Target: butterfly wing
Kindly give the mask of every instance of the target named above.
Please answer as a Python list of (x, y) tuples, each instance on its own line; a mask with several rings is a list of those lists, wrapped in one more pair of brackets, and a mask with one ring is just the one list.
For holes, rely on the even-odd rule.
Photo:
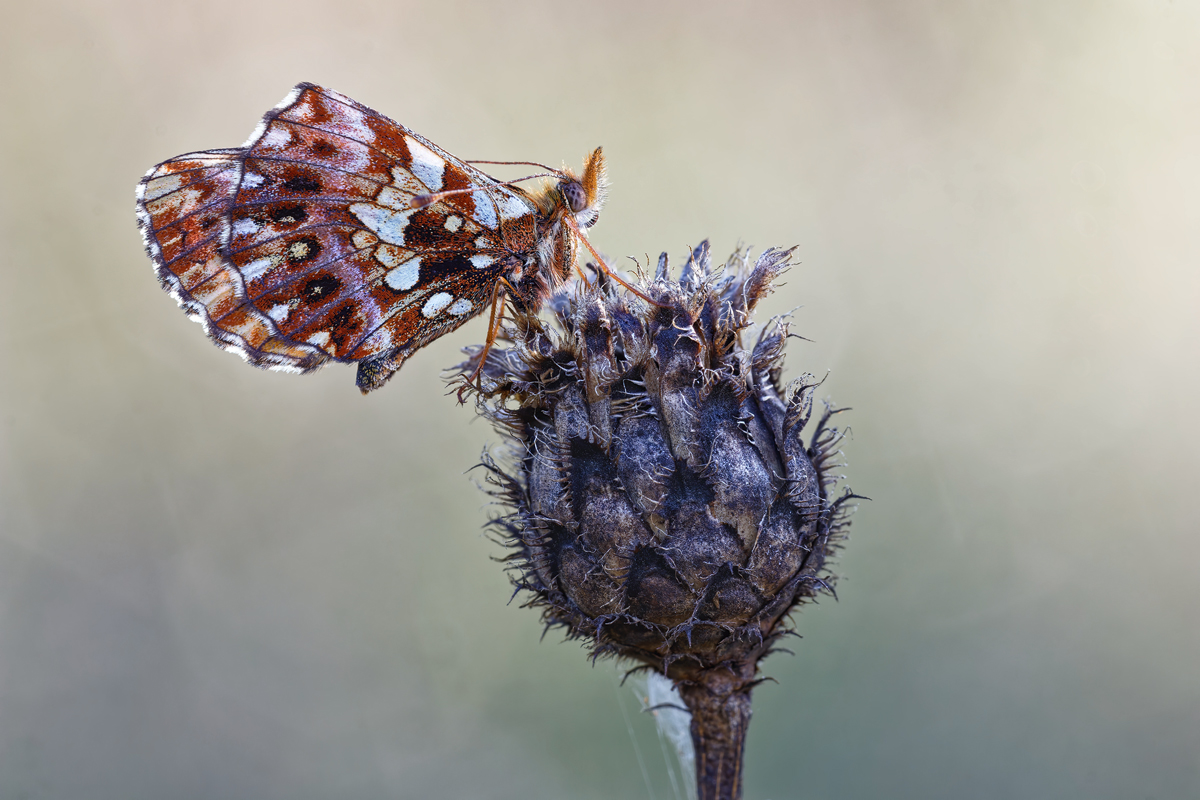
[[(179, 156), (153, 169), (139, 185), (138, 212), (148, 251), (165, 286), (217, 343), (261, 367), (304, 372), (328, 361), (366, 361), (358, 382), (364, 391), (379, 387), (413, 351), (482, 311), (505, 272), (533, 262), (537, 227), (536, 209), (521, 192), (498, 182), (397, 123), (340, 94), (303, 83), (266, 117), (244, 147)], [(413, 195), (464, 189), (420, 210), (409, 207)]]

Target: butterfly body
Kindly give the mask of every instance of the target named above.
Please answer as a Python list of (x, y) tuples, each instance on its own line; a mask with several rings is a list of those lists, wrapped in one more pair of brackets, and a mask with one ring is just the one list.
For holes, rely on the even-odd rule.
[(306, 373), (328, 361), (358, 362), (357, 384), (364, 393), (380, 387), (419, 348), (506, 299), (531, 312), (574, 270), (583, 231), (594, 223), (605, 196), (604, 163), (599, 148), (589, 158), (580, 178), (567, 170), (554, 171), (555, 180), (529, 192), (497, 180), (395, 122), (342, 95), (310, 84), (300, 84), (262, 122), (243, 147), (198, 152), (176, 157), (153, 168), (138, 185), (138, 223), (161, 282), (216, 343), (262, 368)]

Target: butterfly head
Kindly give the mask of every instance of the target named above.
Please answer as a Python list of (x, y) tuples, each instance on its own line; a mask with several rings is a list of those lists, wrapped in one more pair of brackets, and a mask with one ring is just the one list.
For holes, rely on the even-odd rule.
[(601, 148), (597, 148), (586, 160), (582, 176), (576, 176), (570, 169), (563, 169), (562, 175), (555, 188), (564, 208), (565, 212), (572, 214), (579, 229), (586, 229), (595, 224), (607, 194), (608, 185), (604, 160)]

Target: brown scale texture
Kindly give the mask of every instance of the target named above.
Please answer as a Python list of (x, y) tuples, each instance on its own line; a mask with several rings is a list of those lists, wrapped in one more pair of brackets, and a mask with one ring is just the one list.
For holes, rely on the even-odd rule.
[[(778, 381), (788, 332), (785, 320), (771, 319), (748, 348), (742, 340), (755, 306), (789, 264), (791, 251), (767, 250), (751, 265), (745, 252), (736, 253), (722, 269), (712, 269), (707, 242), (692, 252), (678, 280), (672, 280), (665, 253), (643, 291), (659, 305), (639, 301), (605, 281), (551, 298), (552, 321), (518, 316), (504, 346), (493, 347), (481, 372), (480, 408), (506, 436), (512, 450), (500, 463), (485, 457), (492, 489), (509, 510), (493, 522), (518, 588), (527, 592), (528, 604), (541, 608), (545, 622), (589, 643), (594, 655), (624, 657), (673, 678), (692, 711), (702, 789), (712, 797), (740, 797), (741, 750), (758, 662), (789, 629), (786, 617), (799, 604), (833, 588), (826, 562), (846, 532), (853, 493), (834, 494), (842, 434), (829, 423), (837, 410), (830, 407), (812, 421), (814, 381), (807, 375), (785, 388)], [(480, 350), (463, 367), (474, 370)]]

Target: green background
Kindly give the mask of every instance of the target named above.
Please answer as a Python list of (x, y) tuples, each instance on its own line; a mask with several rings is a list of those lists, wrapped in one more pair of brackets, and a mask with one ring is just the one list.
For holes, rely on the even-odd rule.
[[(766, 311), (797, 310), (788, 376), (831, 373), (822, 391), (851, 407), (850, 484), (866, 495), (841, 562), (840, 600), (809, 607), (798, 621), (797, 655), (770, 658), (748, 741), (748, 800), (860, 798), (1179, 798), (1200, 796), (1200, 512), (1197, 508), (1200, 388), (1200, 9), (1195, 2), (551, 2), (241, 2), (6, 2), (0, 47), (0, 798), (670, 798), (654, 730), (609, 663), (591, 667), (576, 645), (540, 638), (537, 615), (518, 607), (480, 529), (489, 509), (465, 472), (494, 434), (446, 395), (438, 373), (484, 333), (479, 320), (422, 351), (383, 391), (361, 398), (346, 366), (303, 377), (257, 371), (214, 347), (158, 287), (134, 226), (133, 186), (150, 165), (185, 151), (241, 144), (261, 115), (302, 79), (322, 83), (383, 111), (461, 157), (577, 162), (602, 143), (614, 187), (592, 240), (612, 257), (676, 254), (707, 236), (720, 256), (738, 244), (797, 246), (800, 261)], [(630, 711), (651, 784), (644, 780), (618, 701)]]

